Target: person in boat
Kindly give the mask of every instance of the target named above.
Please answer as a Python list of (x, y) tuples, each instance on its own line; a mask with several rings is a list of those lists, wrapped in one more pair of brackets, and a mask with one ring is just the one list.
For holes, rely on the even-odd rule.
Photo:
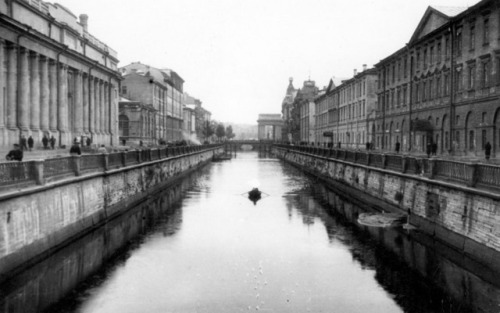
[(257, 188), (253, 188), (252, 190), (248, 192), (248, 197), (254, 204), (254, 206), (259, 199), (260, 201), (261, 195), (261, 191)]

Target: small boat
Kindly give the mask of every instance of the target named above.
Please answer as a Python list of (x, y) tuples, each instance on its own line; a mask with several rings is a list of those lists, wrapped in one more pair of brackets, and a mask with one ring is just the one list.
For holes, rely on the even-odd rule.
[(253, 188), (252, 190), (248, 192), (248, 197), (255, 205), (257, 201), (261, 199), (261, 196), (262, 192), (257, 188)]
[(226, 160), (231, 160), (231, 156), (230, 155), (222, 154), (220, 155), (215, 155), (212, 157), (212, 161), (217, 162), (223, 161)]
[(382, 227), (384, 228), (389, 227), (402, 226), (407, 220), (407, 216), (403, 214), (397, 213), (383, 213), (377, 212), (375, 213), (361, 213), (358, 217), (358, 223), (365, 226), (376, 227)]

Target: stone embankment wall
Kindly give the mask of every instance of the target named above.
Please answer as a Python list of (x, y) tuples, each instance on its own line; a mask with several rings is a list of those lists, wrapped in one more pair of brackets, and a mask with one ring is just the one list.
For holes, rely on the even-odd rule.
[(500, 218), (499, 193), (464, 186), (448, 181), (433, 180), (421, 175), (409, 174), (369, 166), (280, 147), (276, 147), (274, 151), (278, 157), (343, 188), (349, 188), (352, 192), (359, 191), (363, 195), (384, 202), (382, 209), (389, 211), (399, 211), (403, 213), (411, 212), (411, 223), (418, 227), (418, 231), (431, 235), (437, 240), (445, 243), (457, 249), (465, 255), (495, 270), (500, 270)]
[(29, 188), (18, 192), (0, 195), (0, 281), (17, 272), (28, 264), (36, 261), (64, 244), (72, 241), (94, 228), (125, 212), (130, 208), (146, 198), (173, 183), (185, 174), (209, 162), (215, 154), (222, 153), (222, 147), (215, 148), (189, 153), (168, 158), (120, 168), (103, 172), (69, 178), (41, 186)]

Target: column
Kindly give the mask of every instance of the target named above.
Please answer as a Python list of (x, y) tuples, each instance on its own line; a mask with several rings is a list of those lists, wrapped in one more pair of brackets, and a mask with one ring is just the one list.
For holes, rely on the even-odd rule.
[(61, 63), (59, 63), (59, 74), (58, 97), (58, 104), (57, 125), (60, 132), (60, 138), (59, 143), (62, 145), (71, 143), (71, 140), (67, 138), (68, 134), (68, 92), (67, 79), (68, 79), (67, 75), (68, 65)]
[(49, 128), (52, 134), (53, 133), (57, 132), (58, 110), (58, 85), (57, 62), (54, 60), (50, 60), (49, 63)]
[(38, 143), (41, 139), (39, 136), (38, 131), (40, 128), (40, 74), (39, 55), (35, 52), (31, 52), (30, 55), (30, 119), (30, 127), (33, 132), (33, 139)]
[(100, 86), (100, 117), (99, 121), (100, 125), (100, 130), (101, 134), (105, 135), (105, 93), (106, 83), (103, 81), (101, 81)]
[(75, 102), (73, 118), (73, 123), (75, 132), (77, 136), (81, 136), (83, 131), (83, 120), (84, 122), (83, 115), (83, 76), (82, 78), (83, 72), (79, 70), (75, 72), (76, 83), (75, 94)]
[(41, 56), (40, 59), (41, 64), (40, 65), (40, 89), (40, 128), (42, 131), (42, 133), (47, 133), (49, 129), (50, 103), (50, 91), (49, 68), (49, 61), (47, 57)]
[(29, 61), (29, 50), (21, 48), (19, 55), (18, 92), (18, 103), (17, 107), (18, 115), (18, 125), (21, 130), (21, 132), (29, 130), (29, 115), (30, 107), (29, 103), (30, 99), (30, 84)]
[(0, 147), (7, 146), (8, 142), (7, 141), (5, 129), (6, 117), (4, 114), (6, 112), (5, 107), (6, 104), (4, 100), (6, 98), (6, 94), (4, 92), (4, 88), (7, 89), (6, 82), (6, 78), (4, 74), (5, 71), (4, 66), (5, 60), (6, 58), (4, 50), (5, 44), (4, 40), (0, 39)]
[[(100, 116), (101, 102), (101, 95), (102, 81), (98, 79), (96, 81), (96, 90), (95, 95), (96, 99), (95, 114), (95, 127), (96, 133), (100, 135), (101, 133), (100, 121), (101, 115)], [(100, 136), (99, 139), (100, 141)]]
[(89, 124), (89, 131), (93, 134), (95, 134), (95, 113), (94, 115), (95, 109), (95, 81), (94, 77), (90, 76), (88, 77), (89, 83), (89, 110), (88, 114)]
[(83, 120), (83, 132), (86, 134), (90, 133), (89, 132), (89, 78), (88, 74), (84, 73), (82, 79), (83, 88), (82, 93), (82, 102), (83, 116), (82, 114)]
[(110, 96), (109, 98), (110, 87), (109, 83), (106, 83), (106, 89), (104, 92), (104, 99), (107, 100), (103, 103), (107, 104), (104, 107), (104, 132), (107, 134), (105, 135), (109, 135), (109, 110), (110, 100), (109, 102)]
[(8, 58), (7, 81), (7, 119), (6, 121), (8, 130), (8, 136), (9, 144), (16, 143), (19, 141), (19, 135), (17, 129), (17, 82), (18, 78), (17, 71), (17, 52), (18, 47), (12, 45), (8, 47)]

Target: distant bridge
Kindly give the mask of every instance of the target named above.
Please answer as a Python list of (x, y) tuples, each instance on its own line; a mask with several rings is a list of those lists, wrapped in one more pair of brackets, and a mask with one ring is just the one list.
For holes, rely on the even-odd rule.
[(231, 140), (223, 143), (225, 152), (234, 152), (238, 151), (251, 150), (266, 151), (271, 151), (271, 147), (276, 142), (272, 140)]

